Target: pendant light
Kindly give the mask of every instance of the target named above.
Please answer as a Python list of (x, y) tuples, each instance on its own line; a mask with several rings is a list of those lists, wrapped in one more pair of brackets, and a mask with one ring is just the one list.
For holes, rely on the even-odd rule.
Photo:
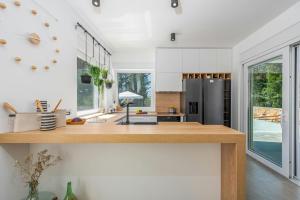
[(92, 0), (92, 2), (93, 6), (98, 7), (100, 7), (100, 0)]
[(171, 0), (171, 7), (173, 8), (177, 8), (179, 4), (179, 1), (178, 3), (179, 0)]
[(173, 41), (173, 43), (176, 39), (176, 34), (175, 33), (171, 33), (171, 41)]

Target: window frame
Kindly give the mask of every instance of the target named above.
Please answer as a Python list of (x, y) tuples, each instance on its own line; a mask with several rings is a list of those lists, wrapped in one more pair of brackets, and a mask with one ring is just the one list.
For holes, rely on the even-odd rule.
[[(93, 109), (83, 110), (79, 111), (78, 108), (78, 104), (76, 103), (76, 110), (77, 116), (83, 116), (97, 113), (99, 112), (98, 101), (98, 91), (96, 87), (94, 86), (92, 82), (91, 83), (94, 88), (93, 93), (94, 99), (93, 97), (94, 101), (94, 107)], [(77, 59), (79, 58), (80, 59), (84, 61), (84, 60), (79, 54), (79, 52), (76, 58)], [(76, 66), (77, 74), (78, 72), (78, 67), (77, 63), (78, 64), (76, 61)], [(76, 83), (76, 91), (78, 92), (78, 86)], [(77, 94), (76, 98), (78, 98), (78, 94)], [(90, 63), (92, 62), (87, 62)], [(77, 102), (79, 101), (75, 101)]]
[(156, 108), (156, 103), (155, 98), (156, 100), (155, 85), (155, 70), (153, 69), (114, 69), (114, 75), (116, 83), (115, 85), (116, 97), (116, 103), (120, 104), (119, 99), (119, 93), (117, 73), (150, 73), (151, 75), (151, 94), (152, 92), (151, 101), (151, 106), (149, 107), (130, 107), (130, 111), (136, 112), (136, 109), (140, 108), (144, 111), (151, 112), (155, 112)]

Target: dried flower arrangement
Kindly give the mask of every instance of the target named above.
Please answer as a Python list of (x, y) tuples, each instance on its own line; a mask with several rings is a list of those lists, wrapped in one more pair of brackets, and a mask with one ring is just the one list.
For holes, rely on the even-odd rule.
[(39, 152), (38, 151), (36, 161), (33, 154), (28, 154), (30, 155), (26, 156), (24, 162), (16, 161), (15, 167), (17, 167), (20, 171), (22, 177), (25, 183), (28, 184), (29, 188), (29, 193), (27, 199), (38, 199), (38, 191), (39, 179), (43, 172), (48, 168), (54, 166), (63, 159), (59, 156), (56, 156), (49, 154), (47, 149), (44, 150)]

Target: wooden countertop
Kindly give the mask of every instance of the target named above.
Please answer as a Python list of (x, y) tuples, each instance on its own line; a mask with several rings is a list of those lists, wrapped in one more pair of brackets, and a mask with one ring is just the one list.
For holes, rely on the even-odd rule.
[(117, 114), (106, 115), (101, 117), (106, 117), (106, 123), (87, 123), (84, 125), (76, 125), (59, 128), (53, 131), (46, 132), (40, 131), (34, 131), (19, 133), (10, 133), (0, 134), (0, 143), (230, 143), (245, 142), (245, 135), (239, 132), (221, 125), (202, 125), (198, 123), (190, 122), (162, 122), (157, 125), (116, 125), (115, 121), (125, 116), (124, 114), (116, 113)]

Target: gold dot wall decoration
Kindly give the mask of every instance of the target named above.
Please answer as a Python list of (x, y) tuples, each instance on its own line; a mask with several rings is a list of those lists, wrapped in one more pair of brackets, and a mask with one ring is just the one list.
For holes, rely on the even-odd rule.
[(33, 65), (32, 64), (31, 69), (32, 71), (36, 71), (37, 70), (37, 66)]
[(56, 53), (60, 53), (60, 50), (58, 49), (55, 50)]
[(55, 41), (59, 39), (55, 36), (52, 37), (52, 39)]
[(16, 63), (20, 63), (22, 59), (19, 57), (15, 57), (15, 61)]
[(14, 3), (15, 6), (20, 7), (21, 6), (21, 2), (17, 0), (15, 0)]
[(31, 11), (32, 15), (37, 15), (37, 11), (33, 9)]
[(0, 39), (0, 46), (3, 46), (7, 44), (7, 41), (4, 39)]
[(45, 66), (44, 68), (47, 72), (50, 68), (49, 66)]
[(41, 39), (40, 38), (38, 34), (36, 33), (31, 33), (28, 38), (28, 41), (33, 44), (36, 45), (40, 44)]
[(58, 63), (57, 62), (57, 60), (53, 59), (52, 62), (54, 64)]
[(49, 26), (50, 28), (50, 25), (47, 21), (46, 23), (45, 21), (44, 26), (48, 28)]
[(1, 2), (0, 3), (0, 9), (6, 9), (7, 7), (5, 3)]

